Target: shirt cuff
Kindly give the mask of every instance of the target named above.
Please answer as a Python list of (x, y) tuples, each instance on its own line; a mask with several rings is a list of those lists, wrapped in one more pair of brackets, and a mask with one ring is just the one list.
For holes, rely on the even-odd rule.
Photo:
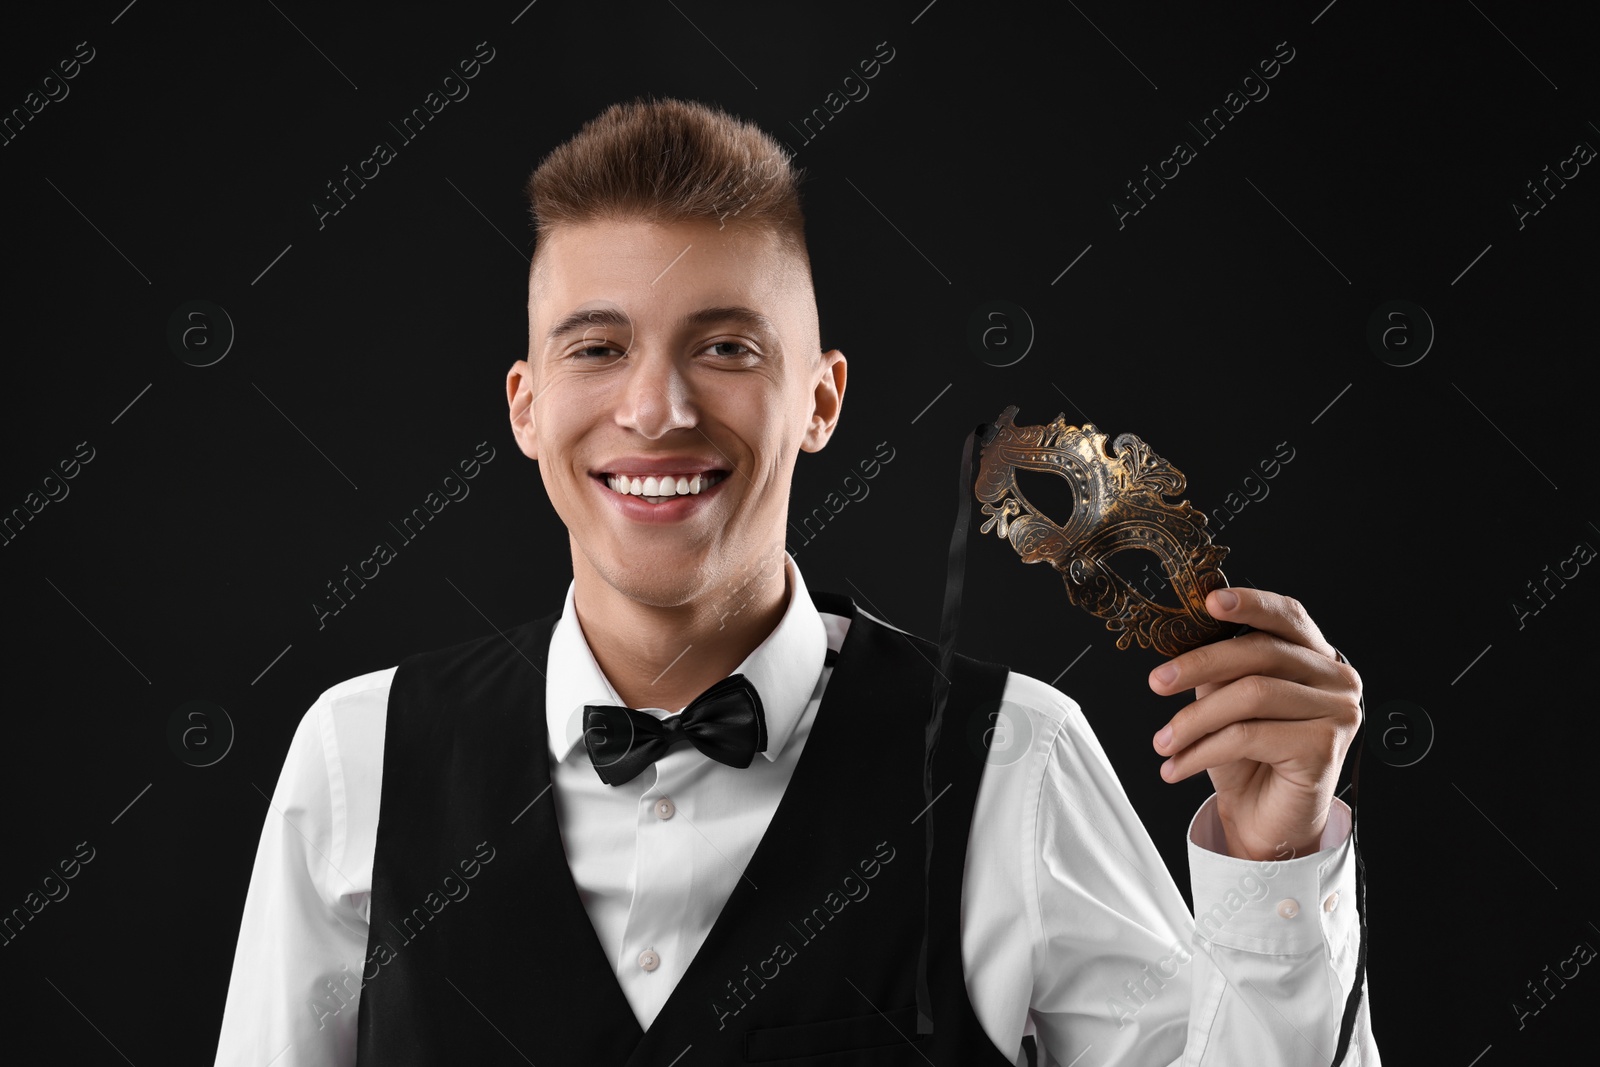
[(1266, 954), (1297, 954), (1344, 943), (1357, 921), (1353, 853), (1350, 839), (1351, 811), (1344, 802), (1334, 797), (1318, 852), (1282, 860), (1256, 861), (1227, 856), (1214, 793), (1200, 808), (1190, 825), (1188, 848), (1197, 937), (1225, 947)]

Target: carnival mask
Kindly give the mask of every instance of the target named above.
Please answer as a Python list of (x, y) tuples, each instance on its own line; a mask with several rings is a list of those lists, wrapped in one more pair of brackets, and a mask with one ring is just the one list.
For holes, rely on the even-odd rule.
[[(1117, 646), (1126, 650), (1134, 640), (1169, 657), (1248, 628), (1216, 621), (1203, 607), (1209, 591), (1228, 584), (1218, 565), (1230, 550), (1211, 542), (1206, 517), (1187, 501), (1171, 503), (1185, 489), (1186, 477), (1132, 433), (1119, 434), (1107, 453), (1105, 436), (1091, 422), (1075, 428), (1060, 414), (1046, 426), (1016, 426), (1013, 419), (1018, 407), (1011, 404), (985, 432), (975, 494), (988, 518), (979, 529), (1007, 539), (1025, 563), (1048, 562), (1062, 575), (1070, 601), (1106, 621), (1107, 630), (1118, 631)], [(1112, 569), (1109, 560), (1118, 553), (1136, 549), (1151, 551), (1160, 559), (1163, 573), (1178, 599), (1177, 607), (1154, 602)], [(1074, 507), (1062, 526), (1039, 510), (1017, 486), (1018, 470), (1047, 473), (1066, 479)]]

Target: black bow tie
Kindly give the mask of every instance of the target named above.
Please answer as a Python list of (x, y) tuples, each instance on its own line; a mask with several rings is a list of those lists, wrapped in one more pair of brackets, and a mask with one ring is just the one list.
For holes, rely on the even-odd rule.
[(689, 741), (708, 757), (737, 768), (749, 767), (756, 753), (765, 749), (768, 740), (761, 698), (752, 683), (743, 674), (734, 674), (710, 687), (680, 713), (659, 718), (629, 707), (606, 705), (585, 705), (584, 740), (596, 770), (603, 781), (612, 786), (626, 784), (678, 743)]

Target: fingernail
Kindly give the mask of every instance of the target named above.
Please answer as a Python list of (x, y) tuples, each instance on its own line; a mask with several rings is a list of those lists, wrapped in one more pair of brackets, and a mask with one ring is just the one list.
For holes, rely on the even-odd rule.
[(1158, 748), (1164, 748), (1171, 742), (1173, 735), (1173, 730), (1170, 725), (1165, 727), (1155, 735), (1154, 742)]
[(1160, 773), (1163, 778), (1169, 780), (1175, 771), (1173, 760), (1169, 759), (1160, 767)]
[(1216, 595), (1217, 602), (1221, 610), (1228, 611), (1237, 607), (1239, 600), (1238, 595), (1230, 590), (1225, 589), (1217, 592)]
[(1178, 673), (1176, 666), (1169, 663), (1156, 670), (1153, 675), (1158, 682), (1162, 684), (1169, 684), (1175, 679)]

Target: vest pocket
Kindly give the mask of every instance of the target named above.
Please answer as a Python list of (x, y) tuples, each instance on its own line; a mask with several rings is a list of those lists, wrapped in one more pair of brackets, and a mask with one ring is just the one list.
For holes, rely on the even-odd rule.
[(887, 1011), (778, 1027), (752, 1029), (745, 1036), (745, 1061), (750, 1063), (786, 1060), (895, 1045), (904, 1045), (921, 1040), (916, 1031), (917, 1011), (915, 1003)]

